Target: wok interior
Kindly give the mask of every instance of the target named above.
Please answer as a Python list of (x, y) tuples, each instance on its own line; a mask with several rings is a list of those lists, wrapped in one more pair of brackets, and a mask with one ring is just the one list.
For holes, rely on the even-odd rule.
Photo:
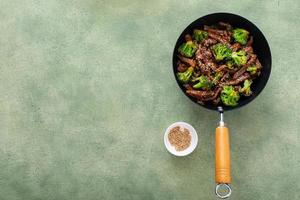
[[(240, 16), (228, 13), (215, 13), (200, 18), (190, 24), (181, 34), (176, 44), (173, 54), (173, 67), (174, 75), (176, 72), (176, 64), (178, 60), (177, 54), (177, 50), (180, 44), (182, 44), (185, 40), (184, 36), (189, 33), (192, 33), (193, 30), (197, 28), (203, 28), (204, 25), (212, 25), (216, 24), (220, 21), (228, 23), (235, 27), (247, 29), (253, 37), (254, 41), (252, 46), (258, 57), (263, 67), (260, 76), (256, 79), (254, 81), (251, 88), (253, 93), (250, 97), (241, 97), (237, 106), (233, 107), (227, 106), (223, 106), (223, 110), (231, 110), (245, 105), (254, 99), (262, 91), (266, 84), (268, 80), (271, 70), (271, 54), (269, 46), (264, 36), (260, 30), (252, 23), (246, 19)], [(218, 106), (208, 103), (209, 104), (201, 105), (209, 109), (216, 110)], [(184, 93), (185, 89), (176, 79), (181, 89)], [(195, 99), (187, 95), (190, 99), (196, 103)]]

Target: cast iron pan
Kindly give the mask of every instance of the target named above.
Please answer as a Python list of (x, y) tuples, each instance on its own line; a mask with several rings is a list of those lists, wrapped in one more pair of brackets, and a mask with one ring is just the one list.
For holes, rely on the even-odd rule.
[[(225, 125), (223, 119), (223, 110), (232, 110), (244, 106), (256, 98), (264, 88), (268, 81), (271, 71), (271, 52), (267, 41), (263, 34), (252, 22), (241, 16), (229, 13), (214, 13), (202, 17), (196, 20), (186, 27), (179, 37), (176, 43), (173, 54), (173, 69), (175, 78), (179, 86), (185, 95), (191, 100), (199, 105), (211, 110), (219, 111), (221, 116), (220, 124), (216, 131), (216, 169), (215, 173), (216, 189), (216, 195), (221, 198), (225, 198), (229, 197), (231, 193), (231, 189), (229, 185), (231, 183), (230, 166), (229, 130)], [(185, 40), (184, 36), (189, 33), (191, 34), (195, 28), (202, 29), (204, 25), (214, 25), (221, 21), (229, 23), (234, 27), (242, 28), (248, 30), (254, 39), (252, 47), (263, 67), (260, 76), (255, 79), (251, 87), (253, 94), (249, 97), (241, 97), (237, 106), (233, 107), (227, 106), (217, 106), (210, 104), (201, 105), (197, 103), (196, 99), (187, 95), (183, 86), (176, 78), (178, 56), (178, 48)], [(225, 192), (221, 193), (222, 188), (225, 188)]]

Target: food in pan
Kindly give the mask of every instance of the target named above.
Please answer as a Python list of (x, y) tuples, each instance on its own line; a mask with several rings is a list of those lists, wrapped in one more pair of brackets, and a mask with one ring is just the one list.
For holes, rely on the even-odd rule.
[(254, 79), (260, 76), (262, 66), (254, 51), (252, 46), (253, 42), (253, 38), (247, 30), (240, 28), (236, 28), (227, 23), (220, 22), (212, 26), (204, 26), (203, 29), (196, 29), (190, 34), (185, 35), (185, 42), (180, 45), (178, 49), (177, 77), (178, 81), (182, 83), (188, 95), (196, 99), (199, 104), (211, 103), (215, 105), (237, 106), (239, 99), (243, 96), (252, 96), (251, 86)]

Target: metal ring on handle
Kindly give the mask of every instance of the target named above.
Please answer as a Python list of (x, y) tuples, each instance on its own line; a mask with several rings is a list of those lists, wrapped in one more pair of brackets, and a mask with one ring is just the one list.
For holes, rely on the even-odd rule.
[[(217, 186), (216, 184), (215, 192), (218, 197), (222, 199), (228, 198), (231, 194), (232, 191), (230, 186), (227, 184), (218, 184)], [(219, 189), (221, 186), (225, 186), (228, 190), (228, 193), (224, 195), (220, 194), (219, 193)]]

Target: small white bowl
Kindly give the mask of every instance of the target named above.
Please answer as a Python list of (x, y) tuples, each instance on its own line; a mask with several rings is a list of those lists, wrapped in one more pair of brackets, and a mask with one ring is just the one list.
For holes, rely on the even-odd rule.
[[(165, 146), (170, 153), (176, 156), (184, 156), (188, 155), (193, 152), (196, 147), (197, 147), (198, 141), (198, 136), (196, 130), (189, 124), (185, 122), (176, 122), (172, 124), (166, 129), (164, 136), (164, 142)], [(176, 127), (177, 126), (187, 128), (191, 135), (191, 142), (190, 146), (186, 149), (182, 151), (176, 151), (175, 147), (171, 145), (169, 141), (168, 136), (169, 133), (172, 128)]]

